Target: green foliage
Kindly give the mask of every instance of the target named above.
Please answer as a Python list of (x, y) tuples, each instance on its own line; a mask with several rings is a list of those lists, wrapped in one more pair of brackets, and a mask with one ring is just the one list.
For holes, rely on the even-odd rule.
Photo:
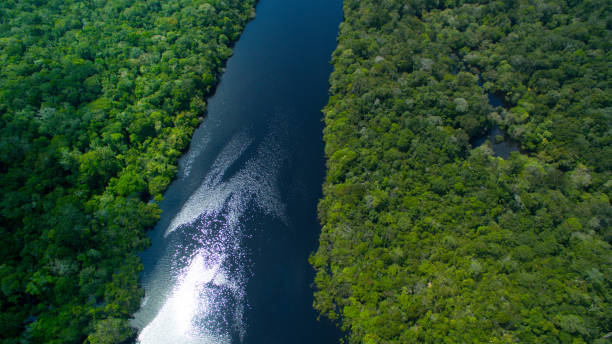
[[(323, 225), (319, 248), (310, 260), (316, 271), (315, 308), (330, 319), (338, 319), (350, 343), (570, 343), (605, 342), (604, 336), (612, 331), (612, 240), (611, 89), (609, 76), (611, 56), (610, 3), (605, 1), (402, 1), (346, 0), (338, 47), (333, 56), (334, 71), (331, 77), (331, 95), (325, 114), (324, 140), (328, 171), (318, 215)], [(474, 148), (470, 145), (496, 123), (522, 146), (506, 160), (493, 156), (488, 145)], [(504, 107), (492, 108), (487, 93), (504, 97)]]
[(122, 343), (134, 338), (126, 320), (138, 309), (142, 293), (136, 280), (141, 267), (137, 254), (149, 244), (144, 232), (159, 219), (160, 209), (151, 199), (160, 200), (162, 193), (175, 175), (177, 160), (206, 110), (205, 98), (214, 86), (223, 63), (231, 54), (231, 45), (253, 13), (254, 0), (213, 0), (143, 1), (9, 0), (0, 2), (0, 185), (2, 196), (0, 200), (0, 293), (0, 343)]
[(123, 319), (110, 318), (97, 322), (96, 324), (94, 332), (88, 336), (87, 341), (91, 344), (107, 344), (126, 343), (134, 336), (134, 330), (128, 326), (127, 321)]

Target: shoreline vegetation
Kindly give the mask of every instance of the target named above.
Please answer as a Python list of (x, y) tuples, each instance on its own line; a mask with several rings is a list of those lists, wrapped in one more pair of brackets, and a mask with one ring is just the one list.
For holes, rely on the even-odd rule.
[(0, 202), (0, 293), (0, 339), (1, 343), (126, 343), (135, 340), (135, 330), (129, 327), (128, 320), (139, 307), (143, 292), (138, 283), (138, 273), (143, 268), (137, 254), (150, 244), (144, 232), (155, 224), (161, 214), (157, 203), (176, 173), (177, 161), (206, 110), (205, 98), (213, 92), (224, 63), (232, 54), (231, 44), (237, 40), (246, 24), (254, 15), (255, 0), (202, 0), (152, 1), (122, 0), (99, 1), (53, 0), (0, 1), (0, 184), (2, 195)]
[[(338, 321), (352, 343), (608, 343), (612, 328), (612, 171), (611, 2), (602, 0), (582, 1), (533, 0), (493, 1), (345, 0), (338, 46), (332, 57), (331, 94), (325, 113), (324, 133), (327, 175), (318, 213), (323, 226), (318, 251), (309, 259), (316, 271), (315, 308), (324, 316)], [(507, 159), (494, 156), (488, 143), (476, 148), (469, 145), (495, 125), (520, 145), (520, 152), (512, 152)], [(487, 94), (502, 95), (507, 108), (492, 108)]]

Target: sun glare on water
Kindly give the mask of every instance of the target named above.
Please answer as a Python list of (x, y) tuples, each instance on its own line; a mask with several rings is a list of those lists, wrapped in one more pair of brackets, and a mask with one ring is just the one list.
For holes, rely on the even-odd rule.
[(201, 184), (189, 197), (164, 232), (169, 241), (168, 254), (161, 259), (156, 272), (144, 281), (146, 294), (140, 313), (136, 313), (135, 326), (142, 328), (137, 341), (141, 344), (222, 344), (242, 341), (246, 332), (244, 313), (247, 306), (246, 295), (246, 284), (249, 272), (248, 253), (243, 246), (244, 232), (242, 220), (247, 213), (255, 209), (286, 222), (284, 205), (281, 199), (277, 184), (278, 174), (285, 152), (278, 142), (280, 135), (273, 131), (262, 141), (255, 143), (243, 132), (235, 135), (217, 155), (211, 168), (203, 178)]
[(222, 256), (208, 260), (199, 252), (185, 269), (184, 274), (153, 321), (140, 332), (139, 343), (174, 343), (181, 344), (196, 343), (200, 344), (217, 343), (229, 343), (231, 339), (230, 334), (217, 331), (213, 332), (209, 328), (199, 326), (201, 321), (212, 320), (216, 317), (215, 313), (222, 304), (215, 304), (215, 301), (223, 301), (218, 293), (223, 293), (225, 289), (233, 289), (223, 272), (221, 266), (224, 257)]

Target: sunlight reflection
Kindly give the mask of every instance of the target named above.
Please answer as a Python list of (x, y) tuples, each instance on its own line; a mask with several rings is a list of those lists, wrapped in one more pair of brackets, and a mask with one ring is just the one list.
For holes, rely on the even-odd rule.
[(233, 289), (222, 271), (221, 264), (226, 257), (220, 256), (214, 256), (210, 259), (205, 259), (203, 253), (198, 253), (192, 260), (191, 264), (185, 268), (182, 276), (164, 305), (153, 321), (142, 330), (138, 339), (140, 343), (174, 343), (178, 344), (199, 343), (230, 343), (230, 333), (214, 332), (209, 329), (198, 326), (201, 321), (215, 316), (214, 310), (222, 305), (215, 305), (214, 302), (223, 302), (223, 298), (216, 295), (228, 288)]

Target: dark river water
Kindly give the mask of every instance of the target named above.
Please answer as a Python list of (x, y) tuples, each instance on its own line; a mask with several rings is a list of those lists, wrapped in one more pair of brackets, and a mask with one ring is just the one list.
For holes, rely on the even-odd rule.
[(143, 344), (222, 343), (337, 343), (340, 332), (329, 322), (316, 320), (317, 314), (312, 308), (312, 286), (314, 274), (307, 262), (309, 254), (315, 249), (320, 228), (315, 214), (324, 175), (321, 110), (327, 101), (328, 79), (331, 69), (329, 62), (342, 16), (340, 0), (259, 0), (257, 18), (249, 23), (236, 46), (214, 96), (209, 99), (208, 115), (196, 132), (187, 153), (181, 159), (177, 178), (168, 189), (161, 204), (163, 217), (151, 233), (152, 245), (142, 256), (145, 268), (141, 280), (146, 292), (141, 309), (132, 323), (140, 329), (138, 341)]

